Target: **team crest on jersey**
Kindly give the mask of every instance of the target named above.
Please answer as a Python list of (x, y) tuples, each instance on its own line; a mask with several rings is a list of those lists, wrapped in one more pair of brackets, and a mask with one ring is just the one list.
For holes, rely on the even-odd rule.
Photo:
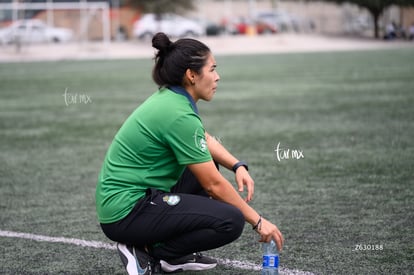
[(166, 195), (163, 197), (163, 201), (167, 203), (168, 205), (173, 206), (177, 205), (180, 201), (180, 197), (177, 195)]
[(207, 149), (207, 143), (203, 134), (199, 134), (197, 129), (194, 134), (195, 144), (202, 152), (205, 152)]
[(204, 152), (205, 150), (206, 152), (207, 147), (207, 143), (205, 139), (204, 138), (200, 138), (199, 142), (199, 146), (200, 150)]

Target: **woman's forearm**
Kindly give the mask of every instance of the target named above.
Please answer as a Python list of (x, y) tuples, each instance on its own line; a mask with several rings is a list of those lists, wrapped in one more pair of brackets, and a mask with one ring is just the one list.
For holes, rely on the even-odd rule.
[(213, 159), (221, 165), (230, 170), (232, 169), (233, 165), (237, 163), (238, 159), (231, 154), (217, 139), (210, 135), (207, 132), (205, 133), (208, 147)]

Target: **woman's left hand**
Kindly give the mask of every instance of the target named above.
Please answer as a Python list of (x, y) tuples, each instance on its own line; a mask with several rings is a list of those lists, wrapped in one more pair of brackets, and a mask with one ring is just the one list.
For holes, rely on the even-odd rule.
[(238, 186), (238, 190), (240, 193), (244, 192), (244, 186), (246, 186), (247, 190), (247, 195), (245, 199), (246, 203), (252, 200), (254, 192), (254, 182), (253, 180), (244, 166), (241, 166), (236, 170), (235, 175), (235, 179)]

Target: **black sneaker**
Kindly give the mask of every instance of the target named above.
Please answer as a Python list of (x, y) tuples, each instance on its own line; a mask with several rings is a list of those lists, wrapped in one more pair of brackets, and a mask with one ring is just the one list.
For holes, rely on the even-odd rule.
[(166, 261), (162, 259), (160, 262), (162, 270), (166, 272), (188, 271), (190, 270), (194, 271), (205, 270), (214, 268), (217, 264), (216, 260), (209, 257), (204, 256), (200, 253), (194, 253), (192, 254), (175, 259)]
[(147, 254), (147, 253), (132, 246), (127, 245), (119, 243), (117, 245), (117, 249), (119, 253), (121, 259), (129, 275), (149, 275), (153, 274), (161, 269), (157, 265), (152, 257)]

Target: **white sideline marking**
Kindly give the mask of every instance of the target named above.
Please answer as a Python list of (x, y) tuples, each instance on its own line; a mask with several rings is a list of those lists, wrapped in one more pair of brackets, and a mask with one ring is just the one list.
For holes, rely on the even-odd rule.
[(97, 241), (88, 241), (80, 239), (60, 237), (52, 237), (40, 235), (31, 234), (27, 233), (23, 233), (8, 231), (4, 231), (0, 230), (0, 237), (10, 237), (26, 239), (44, 242), (62, 243), (78, 245), (79, 246), (97, 248), (102, 248), (107, 249), (116, 250), (116, 246), (111, 244), (106, 243)]
[[(0, 230), (0, 237), (5, 237), (25, 239), (43, 242), (61, 243), (77, 245), (78, 246), (96, 248), (101, 249), (105, 249), (116, 250), (116, 245), (97, 241), (89, 241), (80, 239), (60, 237), (52, 237), (48, 236), (17, 232)], [(253, 263), (227, 259), (217, 259), (220, 264), (240, 269), (247, 270), (261, 270), (261, 266)], [(281, 267), (279, 267), (280, 274), (291, 275), (314, 275), (310, 272), (306, 272), (298, 270), (293, 270)]]

